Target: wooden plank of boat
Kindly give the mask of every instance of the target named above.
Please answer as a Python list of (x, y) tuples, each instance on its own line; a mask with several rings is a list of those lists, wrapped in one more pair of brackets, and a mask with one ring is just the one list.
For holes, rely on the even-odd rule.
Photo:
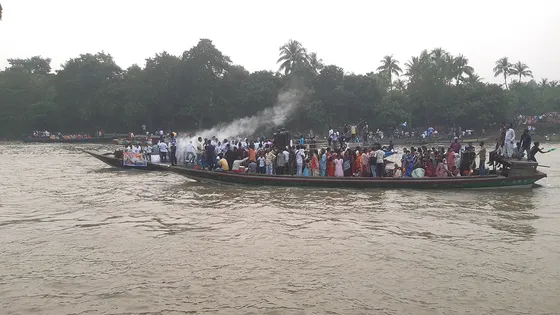
[(39, 138), (32, 138), (26, 137), (28, 138), (23, 138), (23, 142), (26, 143), (110, 143), (113, 141), (112, 137), (96, 137), (92, 138), (70, 139), (61, 139)]
[(546, 177), (546, 174), (536, 171), (533, 175), (527, 176), (500, 176), (496, 175), (484, 176), (447, 177), (443, 178), (434, 177), (426, 178), (373, 178), (351, 177), (318, 177), (286, 176), (251, 174), (217, 171), (194, 170), (182, 167), (170, 167), (171, 171), (185, 176), (194, 180), (203, 181), (214, 181), (247, 185), (268, 186), (311, 187), (344, 188), (386, 188), (439, 189), (478, 188), (499, 188), (503, 187), (512, 188), (530, 188), (538, 180)]
[(139, 169), (153, 171), (166, 171), (170, 169), (167, 165), (159, 164), (148, 162), (145, 167), (132, 167), (124, 166), (121, 158), (117, 158), (112, 154), (102, 154), (90, 151), (84, 150), (82, 151), (94, 157), (108, 165), (119, 168), (135, 169)]

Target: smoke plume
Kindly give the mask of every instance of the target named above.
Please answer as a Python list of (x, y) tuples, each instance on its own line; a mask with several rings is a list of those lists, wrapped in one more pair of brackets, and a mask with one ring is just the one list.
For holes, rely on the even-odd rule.
[(268, 128), (272, 128), (283, 125), (287, 122), (298, 107), (304, 95), (301, 90), (291, 89), (279, 94), (277, 102), (274, 106), (263, 110), (253, 116), (236, 119), (230, 123), (225, 124), (221, 124), (210, 129), (197, 132), (191, 136), (193, 138), (181, 137), (177, 138), (177, 152), (183, 152), (190, 140), (194, 145), (197, 137), (210, 138), (214, 136), (221, 141), (225, 139), (233, 140), (240, 137), (244, 138), (254, 134), (256, 130), (264, 127)]

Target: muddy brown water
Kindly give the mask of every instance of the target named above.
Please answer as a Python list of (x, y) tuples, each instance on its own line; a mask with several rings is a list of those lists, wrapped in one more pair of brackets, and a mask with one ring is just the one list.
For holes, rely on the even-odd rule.
[(78, 150), (110, 148), (98, 145), (0, 144), (0, 175), (2, 186), (0, 197), (0, 314), (560, 314), (560, 163), (556, 152), (538, 157), (550, 177), (539, 182), (544, 187), (531, 190), (446, 191), (383, 190), (337, 190), (254, 187), (196, 183), (178, 175), (113, 169)]

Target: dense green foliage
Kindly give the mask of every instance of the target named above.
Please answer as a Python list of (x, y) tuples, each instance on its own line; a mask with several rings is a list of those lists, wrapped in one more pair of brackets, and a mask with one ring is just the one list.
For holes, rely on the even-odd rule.
[(560, 111), (560, 88), (555, 81), (541, 80), (538, 84), (532, 80), (526, 83), (520, 81), (533, 75), (527, 66), (520, 62), (512, 65), (507, 58), (499, 59), (494, 69), (496, 76), (503, 77), (504, 86), (483, 83), (463, 55), (453, 56), (440, 48), (422, 52), (402, 65), (390, 55), (383, 58), (377, 71), (362, 75), (345, 73), (343, 69), (334, 65), (323, 65), (316, 53), (309, 53), (298, 41), (290, 41), (280, 48), (279, 72), (261, 71), (250, 73), (241, 66), (236, 65), (207, 39), (202, 39), (198, 44), (178, 57), (162, 52), (148, 59), (144, 68), (135, 65), (125, 70), (119, 67), (109, 54), (102, 52), (95, 54), (85, 54), (69, 60), (56, 72), (52, 73), (49, 58), (9, 59), (10, 66), (0, 73), (0, 137), (12, 137), (35, 130), (44, 130), (68, 132), (92, 132), (100, 128), (110, 132), (137, 131), (142, 124), (147, 124), (149, 129), (170, 128), (177, 130), (193, 130), (253, 114), (260, 110), (273, 106), (280, 91), (290, 88), (297, 88), (308, 92), (288, 126), (302, 130), (313, 129), (325, 130), (327, 125), (337, 126), (367, 120), (372, 128), (392, 128), (405, 121), (414, 127), (459, 125), (470, 128), (479, 128), (499, 122), (511, 120), (517, 114), (535, 115), (551, 111)]

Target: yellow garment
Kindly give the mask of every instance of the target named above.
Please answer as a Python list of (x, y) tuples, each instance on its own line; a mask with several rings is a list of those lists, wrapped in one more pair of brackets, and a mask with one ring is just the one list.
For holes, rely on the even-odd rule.
[(225, 158), (221, 158), (218, 163), (220, 167), (221, 168), (225, 171), (228, 171), (229, 170), (229, 166), (227, 160)]

